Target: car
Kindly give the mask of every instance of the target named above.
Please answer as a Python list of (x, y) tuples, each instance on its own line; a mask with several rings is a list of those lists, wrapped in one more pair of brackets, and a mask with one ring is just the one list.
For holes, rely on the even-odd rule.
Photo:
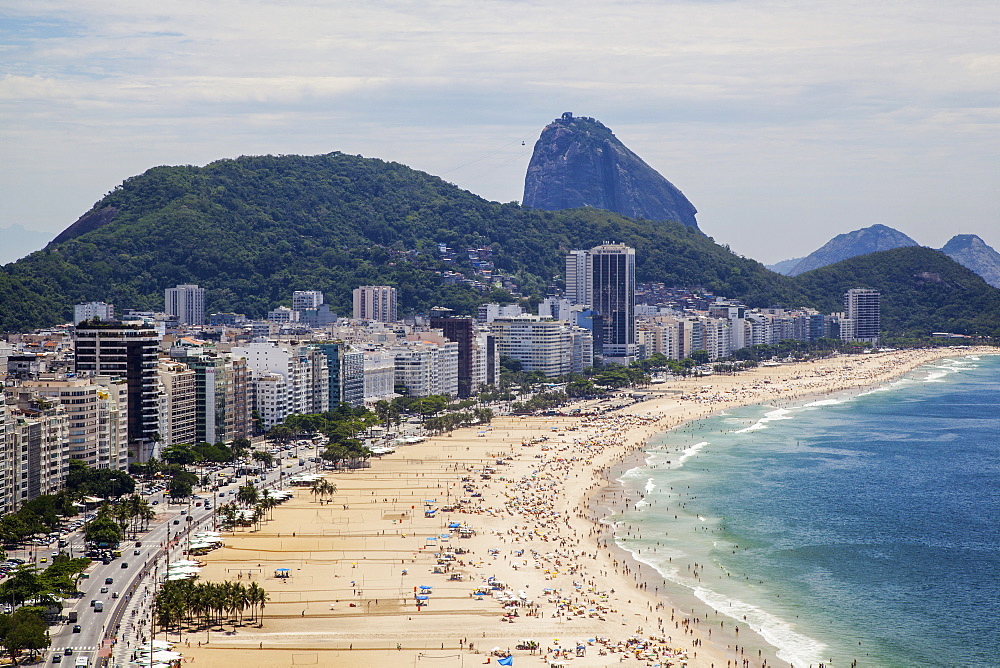
[(62, 659), (62, 655), (60, 654), (54, 654), (52, 657), (52, 663), (60, 663)]
[(100, 593), (104, 594), (108, 593), (109, 590), (107, 586), (102, 586), (100, 589)]
[(113, 560), (109, 557), (105, 557), (102, 559), (102, 563), (105, 565), (109, 565), (112, 561)]
[(152, 505), (158, 505), (158, 500), (153, 500), (152, 503)]
[(119, 592), (115, 591), (116, 592), (112, 592), (112, 599), (116, 599), (119, 598)]
[(135, 549), (134, 551), (133, 549), (133, 554), (137, 556), (141, 554), (141, 550), (137, 549)]
[(193, 517), (192, 516), (188, 516), (185, 518), (187, 522), (189, 522), (193, 521)]
[[(65, 648), (64, 653), (66, 656), (70, 656), (74, 653), (72, 647), (69, 647)], [(78, 627), (74, 627), (74, 629), (76, 628)], [(74, 630), (74, 632), (78, 632), (76, 631)]]
[(129, 567), (129, 563), (127, 562), (122, 562), (121, 564), (121, 568), (124, 569), (130, 568)]
[(51, 556), (54, 557), (58, 556), (59, 554), (59, 552), (54, 550), (54, 551), (51, 552)]
[(178, 525), (180, 524), (180, 520), (178, 519), (174, 519), (173, 521), (173, 525)]
[(40, 563), (47, 563), (48, 561), (47, 557), (42, 556), (40, 560)]
[(112, 577), (107, 577), (105, 580), (105, 584), (108, 585), (114, 584), (113, 583), (114, 581)]
[(76, 624), (78, 625), (74, 625), (72, 629), (72, 633), (80, 633), (82, 629), (80, 624)]

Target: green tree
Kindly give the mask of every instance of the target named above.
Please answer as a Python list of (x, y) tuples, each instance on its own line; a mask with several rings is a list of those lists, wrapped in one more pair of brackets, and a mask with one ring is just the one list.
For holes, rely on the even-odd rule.
[(187, 480), (178, 477), (174, 477), (168, 485), (168, 493), (170, 497), (174, 499), (191, 497), (193, 491), (193, 484)]
[(44, 611), (40, 608), (22, 607), (10, 614), (0, 614), (0, 641), (11, 660), (11, 664), (16, 667), (18, 659), (25, 651), (29, 652), (29, 656), (33, 658), (37, 653), (50, 645), (47, 625), (42, 617)]
[(118, 524), (106, 515), (97, 515), (99, 516), (87, 523), (84, 527), (84, 535), (87, 542), (98, 545), (105, 544), (112, 546), (117, 546), (120, 542), (122, 538), (122, 532)]
[(236, 500), (244, 506), (249, 507), (254, 506), (259, 500), (259, 495), (255, 486), (248, 484), (240, 487), (237, 492), (236, 496)]
[(252, 459), (259, 462), (266, 467), (271, 467), (274, 465), (275, 459), (271, 453), (264, 451), (254, 450), (251, 455)]
[(233, 441), (231, 448), (233, 454), (235, 458), (243, 458), (250, 450), (252, 445), (250, 440), (246, 438), (238, 438)]

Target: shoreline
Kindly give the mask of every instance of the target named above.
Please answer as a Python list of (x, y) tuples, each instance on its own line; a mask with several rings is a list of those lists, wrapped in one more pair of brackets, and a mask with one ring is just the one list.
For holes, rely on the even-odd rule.
[[(752, 406), (770, 407), (777, 410), (832, 398), (852, 398), (888, 387), (892, 383), (922, 367), (942, 359), (975, 355), (999, 355), (1000, 350), (981, 347), (955, 350), (947, 349), (927, 349), (931, 354), (907, 361), (888, 373), (882, 374), (866, 383), (837, 385), (833, 387), (807, 389), (781, 396), (780, 400), (733, 402), (713, 410), (689, 417), (646, 439), (641, 448), (625, 455), (614, 465), (606, 469), (604, 486), (592, 492), (587, 500), (591, 521), (603, 529), (600, 536), (604, 546), (619, 556), (619, 560), (630, 565), (630, 569), (645, 576), (641, 581), (661, 583), (668, 596), (689, 598), (689, 603), (707, 608), (704, 614), (720, 614), (740, 624), (738, 619), (715, 610), (692, 592), (681, 591), (687, 586), (669, 580), (654, 566), (639, 559), (636, 553), (618, 544), (614, 523), (608, 521), (644, 496), (636, 492), (629, 498), (621, 477), (629, 471), (649, 465), (649, 451), (651, 438), (724, 414), (727, 410)], [(762, 651), (756, 657), (758, 662), (766, 661), (767, 665), (793, 665), (778, 656), (780, 649), (766, 640), (751, 625), (745, 624), (742, 638), (731, 629), (717, 628), (712, 642), (720, 647), (724, 642), (728, 651), (737, 646)], [(691, 609), (691, 615), (697, 614)]]
[[(224, 666), (236, 659), (252, 666), (287, 666), (289, 650), (346, 666), (366, 666), (381, 662), (454, 666), (487, 662), (482, 650), (514, 648), (519, 638), (536, 638), (543, 649), (603, 637), (620, 642), (636, 634), (670, 639), (649, 645), (658, 653), (683, 647), (689, 659), (672, 665), (721, 666), (733, 660), (736, 637), (726, 619), (681, 610), (661, 594), (663, 576), (616, 544), (608, 519), (624, 501), (620, 473), (645, 463), (650, 438), (736, 406), (789, 402), (879, 386), (927, 363), (947, 357), (1000, 353), (992, 347), (875, 353), (680, 381), (647, 393), (653, 397), (602, 417), (508, 417), (498, 419), (481, 435), (472, 427), (403, 448), (363, 470), (327, 476), (340, 487), (334, 504), (320, 505), (302, 488), (288, 505), (274, 509), (275, 520), (256, 532), (228, 533), (227, 547), (206, 557), (205, 579), (226, 579), (235, 571), (260, 579), (272, 595), (263, 629), (243, 628), (224, 633), (194, 633), (183, 653), (211, 666)], [(432, 540), (450, 521), (466, 522), (477, 530), (474, 537), (451, 544), (464, 550), (453, 569), (465, 579), (453, 583), (431, 573), (434, 562)], [(478, 601), (469, 591), (492, 574), (511, 583), (509, 591), (530, 594), (531, 606), (518, 605), (510, 624), (497, 623), (503, 610), (492, 600)], [(460, 496), (470, 486), (482, 495), (462, 510), (421, 519), (421, 502), (430, 498)], [(575, 665), (635, 664), (640, 652), (609, 651), (597, 643), (585, 643), (586, 656), (572, 659)], [(759, 651), (769, 665), (788, 665), (776, 658), (776, 649), (744, 627), (739, 646)], [(424, 584), (435, 586), (431, 604), (418, 612), (406, 591)], [(292, 566), (293, 578), (278, 583), (267, 574), (276, 565)], [(539, 653), (514, 652), (518, 664), (539, 662)], [(479, 481), (479, 471), (491, 464), (499, 473)], [(211, 640), (205, 647), (195, 647), (195, 638)], [(548, 586), (556, 594), (536, 595)], [(527, 447), (525, 440), (545, 438)]]

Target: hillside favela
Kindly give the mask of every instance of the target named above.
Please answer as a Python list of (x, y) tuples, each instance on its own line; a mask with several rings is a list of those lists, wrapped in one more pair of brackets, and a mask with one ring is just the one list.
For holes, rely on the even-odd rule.
[[(882, 49), (879, 26), (893, 25), (904, 53), (932, 47), (956, 64), (1000, 22), (977, 4), (951, 28), (932, 7), (827, 13), (800, 2), (778, 8), (637, 2), (611, 19), (602, 7), (546, 1), (516, 10), (471, 3), (461, 19), (440, 7), (252, 7), (233, 25), (222, 8), (189, 7), (176, 17), (92, 8), (0, 10), (11, 34), (6, 137), (14, 155), (2, 221), (7, 263), (0, 270), (0, 642), (5, 664), (109, 668), (274, 668), (290, 666), (838, 668), (1000, 665), (999, 615), (1000, 279), (995, 190), (968, 179), (953, 189), (945, 221), (921, 185), (967, 174), (961, 161), (995, 160), (995, 139), (921, 125), (929, 157), (912, 173), (904, 140), (925, 94), (941, 103), (1000, 83), (983, 59), (963, 77), (870, 71)], [(780, 89), (772, 70), (808, 89), (842, 85), (845, 104)], [(682, 16), (692, 32), (664, 45), (658, 33)], [(64, 108), (63, 85), (77, 110), (56, 123), (39, 100)], [(670, 61), (679, 58), (706, 83), (689, 81)], [(510, 99), (478, 99), (504, 80)], [(605, 29), (623, 48), (590, 45)], [(511, 32), (513, 27), (556, 40), (543, 45)], [(560, 51), (590, 63), (584, 73)]]

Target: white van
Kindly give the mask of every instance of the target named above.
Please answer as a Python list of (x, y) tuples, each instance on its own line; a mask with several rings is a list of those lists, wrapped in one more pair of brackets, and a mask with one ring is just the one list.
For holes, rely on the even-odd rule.
[(75, 665), (76, 668), (88, 668), (89, 664), (89, 660), (86, 656), (81, 656), (76, 658)]

